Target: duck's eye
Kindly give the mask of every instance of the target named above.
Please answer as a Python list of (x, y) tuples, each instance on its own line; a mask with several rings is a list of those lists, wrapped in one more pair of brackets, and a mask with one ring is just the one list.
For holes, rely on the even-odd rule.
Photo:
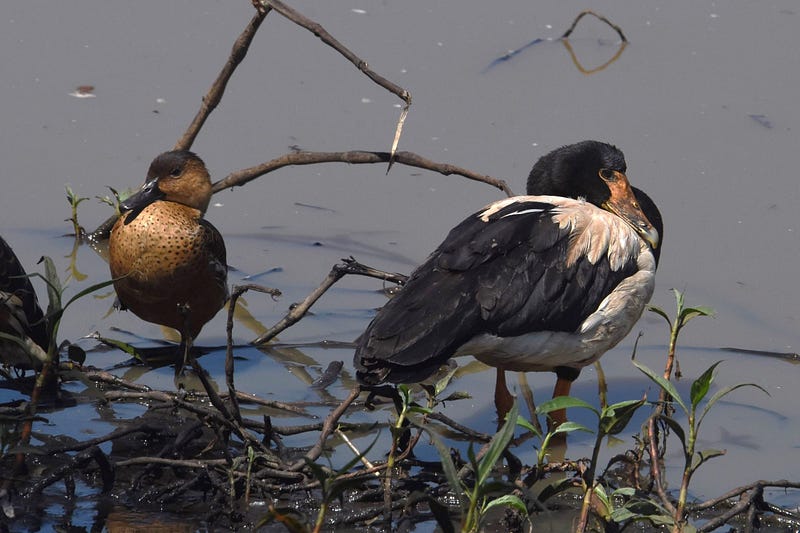
[(615, 173), (611, 170), (607, 169), (603, 168), (605, 169), (600, 169), (599, 174), (601, 178), (607, 181), (614, 181), (615, 179)]
[(175, 167), (170, 171), (170, 175), (174, 177), (176, 177), (180, 176), (182, 172), (182, 168), (180, 167)]

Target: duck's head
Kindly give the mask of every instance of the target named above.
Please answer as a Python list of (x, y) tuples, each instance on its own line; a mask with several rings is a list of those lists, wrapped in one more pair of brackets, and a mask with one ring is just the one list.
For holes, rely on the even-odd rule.
[(121, 203), (120, 207), (123, 212), (130, 211), (125, 220), (125, 225), (133, 221), (144, 208), (156, 201), (161, 200), (179, 203), (198, 210), (202, 213), (206, 211), (212, 195), (212, 183), (207, 169), (203, 161), (193, 152), (182, 150), (162, 153), (153, 160), (148, 171), (146, 181), (139, 191)]
[(649, 216), (658, 220), (651, 220), (645, 212), (639, 198), (630, 184), (626, 175), (627, 165), (623, 154), (617, 147), (601, 142), (588, 140), (558, 148), (539, 159), (530, 172), (527, 183), (527, 195), (549, 195), (583, 199), (618, 216), (631, 226), (655, 250), (659, 247), (661, 227), (655, 228), (654, 223), (660, 223), (661, 217), (651, 200), (647, 197), (647, 210), (654, 209)]

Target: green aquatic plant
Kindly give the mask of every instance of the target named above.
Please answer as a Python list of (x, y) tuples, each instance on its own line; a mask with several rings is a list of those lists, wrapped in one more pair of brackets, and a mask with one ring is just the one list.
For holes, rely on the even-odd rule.
[(725, 451), (717, 449), (697, 450), (697, 440), (701, 424), (712, 407), (721, 399), (735, 390), (745, 387), (754, 387), (768, 394), (764, 388), (754, 383), (741, 383), (726, 387), (716, 392), (706, 400), (713, 380), (715, 371), (721, 361), (714, 363), (692, 382), (688, 402), (681, 397), (674, 385), (656, 372), (635, 360), (634, 365), (661, 388), (664, 393), (670, 398), (670, 402), (678, 406), (686, 418), (686, 429), (669, 413), (658, 410), (653, 414), (655, 420), (663, 422), (679, 440), (682, 446), (684, 461), (683, 472), (677, 502), (672, 513), (673, 523), (673, 531), (687, 531), (687, 526), (685, 512), (689, 487), (692, 477), (702, 464), (715, 457), (724, 455)]
[[(613, 511), (613, 499), (609, 497), (605, 488), (597, 479), (596, 474), (602, 442), (607, 437), (619, 434), (626, 428), (636, 411), (646, 403), (646, 399), (628, 400), (605, 406), (599, 409), (578, 398), (565, 396), (554, 398), (537, 406), (536, 415), (546, 415), (554, 411), (569, 408), (581, 408), (592, 412), (597, 418), (597, 431), (575, 422), (567, 421), (544, 434), (535, 426), (521, 417), (516, 421), (519, 425), (530, 431), (542, 441), (537, 454), (537, 472), (540, 477), (553, 438), (577, 431), (595, 433), (595, 440), (591, 458), (586, 469), (578, 482), (583, 494), (580, 517), (576, 531), (585, 531), (588, 526), (589, 511), (592, 510), (607, 523), (611, 522), (611, 515)], [(558, 480), (546, 487), (538, 497), (543, 501), (557, 494), (573, 488), (576, 484), (575, 480), (569, 478)]]
[(84, 201), (90, 199), (86, 197), (80, 197), (68, 186), (65, 187), (67, 199), (71, 208), (71, 217), (67, 221), (71, 222), (73, 226), (74, 235), (78, 238), (82, 237), (85, 233), (84, 229), (80, 225), (78, 221), (78, 206)]
[[(741, 383), (719, 390), (706, 400), (714, 379), (715, 370), (721, 361), (715, 362), (691, 383), (689, 399), (683, 399), (670, 379), (674, 368), (676, 377), (680, 377), (676, 356), (676, 347), (680, 332), (693, 318), (714, 316), (714, 310), (705, 306), (686, 306), (683, 292), (673, 288), (676, 300), (676, 313), (674, 321), (662, 308), (651, 305), (648, 309), (666, 320), (670, 331), (668, 357), (663, 376), (634, 359), (632, 363), (660, 388), (659, 400), (646, 426), (649, 439), (650, 460), (654, 463), (660, 459), (657, 447), (656, 422), (664, 423), (679, 440), (683, 449), (684, 464), (678, 498), (675, 504), (667, 499), (663, 488), (665, 484), (658, 474), (654, 479), (656, 491), (661, 500), (661, 505), (651, 502), (663, 511), (659, 522), (654, 515), (645, 516), (650, 522), (671, 526), (674, 532), (694, 530), (687, 521), (686, 510), (689, 486), (693, 476), (700, 466), (710, 459), (723, 455), (726, 451), (715, 449), (697, 450), (697, 442), (700, 426), (712, 407), (721, 399), (737, 389), (745, 387), (753, 387), (769, 393), (756, 383)], [(673, 416), (676, 404), (686, 418), (686, 428)], [(637, 517), (628, 513), (617, 513), (616, 519)]]
[[(527, 516), (527, 507), (520, 497), (511, 493), (513, 486), (501, 481), (492, 481), (490, 477), (497, 462), (506, 450), (513, 436), (518, 416), (518, 407), (515, 401), (503, 425), (484, 448), (484, 453), (479, 458), (475, 453), (471, 443), (468, 449), (469, 466), (474, 478), (470, 485), (460, 477), (448, 448), (437, 434), (425, 426), (420, 426), (428, 433), (440, 456), (442, 468), (453, 496), (458, 503), (461, 511), (461, 524), (460, 531), (463, 533), (480, 531), (485, 523), (489, 511), (498, 507), (510, 507)], [(452, 525), (446, 522), (446, 518), (436, 514), (437, 523), (446, 531), (452, 531)]]

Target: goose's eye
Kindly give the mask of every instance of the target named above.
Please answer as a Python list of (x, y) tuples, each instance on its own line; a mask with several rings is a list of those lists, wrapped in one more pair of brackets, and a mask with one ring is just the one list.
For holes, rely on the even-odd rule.
[(175, 167), (170, 171), (170, 175), (174, 177), (176, 177), (180, 176), (182, 172), (182, 168), (180, 167)]
[(600, 169), (599, 174), (602, 179), (606, 181), (613, 181), (617, 178), (614, 172), (608, 169), (603, 168), (605, 169)]

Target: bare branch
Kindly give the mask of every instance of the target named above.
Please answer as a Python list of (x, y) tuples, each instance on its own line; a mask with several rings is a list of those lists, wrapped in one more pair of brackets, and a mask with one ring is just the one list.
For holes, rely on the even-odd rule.
[[(335, 152), (311, 152), (303, 151), (288, 153), (256, 166), (240, 170), (230, 174), (212, 186), (215, 193), (224, 189), (243, 185), (265, 174), (287, 166), (336, 162), (352, 164), (371, 164), (389, 162), (392, 154), (385, 152), (357, 151)], [(427, 159), (412, 152), (400, 151), (395, 154), (395, 162), (406, 165), (433, 171), (445, 175), (457, 174), (471, 180), (488, 184), (504, 192), (508, 197), (515, 195), (504, 180), (476, 173), (455, 165), (440, 163)]]
[(303, 469), (306, 465), (306, 461), (315, 461), (321, 454), (324, 448), (324, 445), (329, 435), (336, 429), (339, 419), (360, 394), (360, 387), (354, 387), (347, 398), (335, 409), (331, 411), (324, 421), (317, 443), (308, 451), (302, 460), (298, 461), (289, 467), (289, 470), (295, 472)]
[(325, 280), (301, 302), (292, 307), (288, 313), (275, 325), (250, 343), (258, 345), (268, 342), (281, 332), (290, 327), (300, 320), (317, 300), (332, 286), (344, 276), (350, 274), (360, 275), (370, 277), (375, 277), (400, 284), (404, 283), (407, 277), (401, 274), (390, 274), (361, 264), (352, 258), (343, 259), (343, 263), (334, 265)]
[(236, 69), (246, 55), (253, 38), (270, 9), (266, 9), (259, 9), (250, 22), (234, 43), (229, 58), (209, 90), (203, 99), (202, 104), (195, 117), (183, 135), (174, 146), (173, 150), (189, 150), (208, 117), (220, 102), (228, 82)]
[(407, 105), (411, 105), (411, 94), (406, 90), (379, 75), (370, 69), (367, 63), (349, 50), (331, 35), (318, 23), (306, 17), (288, 6), (279, 0), (262, 0), (263, 4), (270, 7), (291, 21), (303, 27), (318, 37), (326, 44), (333, 48), (343, 56), (374, 82), (402, 99)]

